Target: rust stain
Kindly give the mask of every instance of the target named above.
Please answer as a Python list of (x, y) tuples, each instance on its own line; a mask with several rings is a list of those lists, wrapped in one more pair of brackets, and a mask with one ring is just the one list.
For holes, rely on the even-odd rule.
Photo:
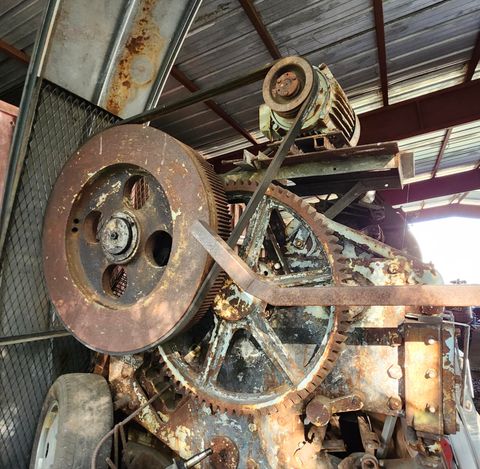
[(160, 64), (160, 57), (166, 44), (166, 39), (162, 36), (159, 26), (155, 21), (153, 12), (157, 5), (159, 0), (144, 0), (143, 5), (136, 17), (128, 39), (125, 45), (123, 53), (118, 63), (115, 74), (111, 81), (106, 99), (106, 109), (117, 115), (121, 115), (128, 103), (135, 99), (139, 90), (148, 88), (154, 80)]

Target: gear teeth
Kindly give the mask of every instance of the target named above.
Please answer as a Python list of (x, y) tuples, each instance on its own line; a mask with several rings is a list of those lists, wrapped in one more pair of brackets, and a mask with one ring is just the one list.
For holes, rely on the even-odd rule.
[[(314, 392), (332, 370), (336, 361), (345, 348), (345, 342), (356, 314), (344, 306), (333, 305), (335, 313), (335, 321), (324, 352), (319, 361), (318, 366), (310, 381), (301, 389), (296, 389), (286, 393), (283, 398), (270, 405), (264, 405), (258, 408), (253, 404), (229, 403), (211, 398), (200, 390), (177, 384), (189, 394), (218, 410), (226, 412), (231, 415), (238, 414), (254, 414), (267, 415), (303, 402)], [(274, 197), (292, 207), (307, 222), (323, 245), (331, 260), (333, 279), (336, 284), (343, 284), (353, 281), (349, 264), (349, 259), (342, 255), (343, 247), (339, 245), (339, 238), (336, 232), (329, 227), (325, 216), (317, 212), (314, 207), (289, 191), (272, 184), (266, 191), (267, 196)], [(258, 185), (257, 181), (247, 180), (231, 181), (224, 185), (223, 197), (225, 193), (244, 192), (253, 193)], [(226, 240), (229, 236), (231, 225), (228, 211), (219, 210), (219, 221), (223, 222), (222, 228)], [(208, 165), (207, 172), (213, 174), (212, 188), (218, 190), (218, 177), (208, 163), (204, 160), (204, 165)], [(208, 309), (218, 290), (217, 289), (217, 282), (212, 290), (216, 293), (205, 300), (205, 309), (202, 304), (202, 315)], [(169, 376), (175, 376), (167, 367)], [(228, 229), (224, 226), (229, 223)], [(223, 280), (218, 287), (222, 286)]]

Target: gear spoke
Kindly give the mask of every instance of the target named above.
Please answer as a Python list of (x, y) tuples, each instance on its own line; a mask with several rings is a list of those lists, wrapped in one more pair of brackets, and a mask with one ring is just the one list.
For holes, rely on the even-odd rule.
[(263, 243), (266, 235), (272, 209), (269, 199), (265, 198), (261, 201), (246, 230), (245, 240), (240, 251), (240, 255), (250, 267), (255, 266), (258, 260), (261, 251), (263, 247)]
[(272, 362), (277, 369), (289, 380), (291, 384), (296, 384), (301, 380), (303, 375), (301, 371), (294, 360), (287, 351), (275, 332), (266, 319), (264, 319), (258, 311), (249, 315), (247, 322), (249, 331), (260, 346), (265, 354)]
[(205, 384), (216, 379), (223, 363), (235, 330), (232, 323), (220, 319), (216, 319), (214, 327), (212, 331), (204, 369), (200, 377), (201, 384)]

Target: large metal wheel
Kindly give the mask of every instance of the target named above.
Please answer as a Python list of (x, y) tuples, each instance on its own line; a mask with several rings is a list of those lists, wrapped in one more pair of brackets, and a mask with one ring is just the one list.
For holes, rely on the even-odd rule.
[[(185, 315), (212, 262), (190, 234), (191, 223), (196, 219), (205, 221), (224, 237), (228, 236), (230, 225), (228, 211), (223, 188), (212, 169), (196, 152), (157, 129), (136, 125), (126, 125), (109, 129), (93, 137), (67, 162), (56, 183), (49, 202), (44, 223), (44, 263), (48, 289), (57, 311), (65, 325), (79, 340), (94, 350), (111, 353), (130, 353), (144, 350), (182, 331), (193, 319)], [(207, 307), (216, 292), (215, 287), (206, 302)]]
[[(299, 402), (306, 398), (328, 374), (340, 352), (349, 326), (349, 312), (340, 307), (271, 307), (244, 292), (228, 278), (214, 301), (212, 314), (204, 318), (191, 332), (162, 345), (160, 351), (168, 371), (181, 387), (217, 409), (242, 413), (268, 413), (281, 406)], [(341, 283), (345, 278), (345, 262), (339, 255), (338, 240), (327, 231), (322, 222), (322, 218), (313, 208), (290, 192), (271, 185), (246, 229), (239, 254), (251, 268), (284, 287), (305, 285), (318, 286)], [(237, 183), (226, 187), (229, 202), (234, 206), (246, 204), (257, 186), (250, 183)]]

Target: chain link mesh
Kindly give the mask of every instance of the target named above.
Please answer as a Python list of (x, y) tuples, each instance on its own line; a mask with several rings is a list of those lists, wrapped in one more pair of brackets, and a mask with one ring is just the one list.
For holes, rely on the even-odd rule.
[[(24, 165), (18, 188), (0, 264), (0, 335), (6, 337), (53, 330), (61, 328), (48, 297), (42, 266), (42, 223), (49, 195), (56, 179), (68, 157), (89, 137), (113, 123), (116, 118), (105, 111), (48, 82), (44, 82), (40, 92)], [(90, 362), (90, 352), (72, 337), (66, 337), (0, 347), (1, 358), (0, 363), (0, 468), (27, 468), (38, 418), (46, 392), (55, 379), (61, 374), (88, 370)]]

